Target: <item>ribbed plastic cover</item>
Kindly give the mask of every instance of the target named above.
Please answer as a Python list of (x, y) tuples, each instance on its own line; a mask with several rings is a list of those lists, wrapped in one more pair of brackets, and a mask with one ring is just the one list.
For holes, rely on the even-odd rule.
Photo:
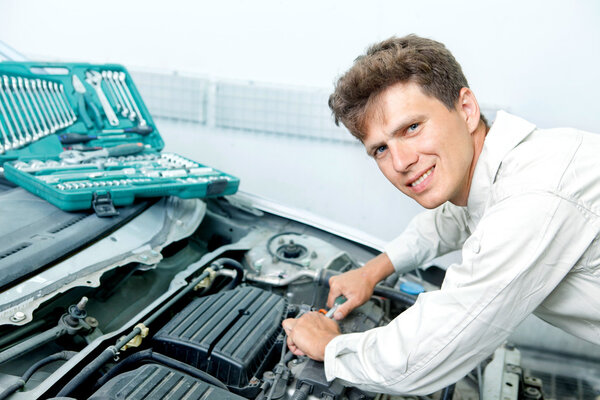
[(144, 399), (179, 400), (244, 400), (241, 397), (172, 369), (156, 364), (147, 364), (132, 371), (123, 373), (110, 380), (91, 396), (88, 400), (140, 400)]
[(190, 304), (155, 335), (153, 350), (192, 365), (216, 377), (229, 386), (240, 388), (247, 386), (252, 377), (262, 372), (263, 365), (269, 358), (278, 335), (282, 332), (281, 324), (286, 308), (286, 300), (280, 296), (257, 288), (245, 287), (197, 299)]

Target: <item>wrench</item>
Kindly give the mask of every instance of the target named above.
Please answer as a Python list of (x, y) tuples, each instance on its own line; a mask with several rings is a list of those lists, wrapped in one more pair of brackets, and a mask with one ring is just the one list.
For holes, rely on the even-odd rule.
[[(15, 133), (12, 129), (13, 128), (9, 129), (14, 140), (13, 143), (13, 148), (17, 148), (25, 145), (25, 140), (21, 133), (19, 125), (11, 107), (6, 96), (6, 92), (14, 103), (14, 101), (9, 90), (5, 90), (4, 87), (8, 81), (8, 77), (4, 76), (2, 78), (2, 82), (0, 82), (0, 92), (12, 121), (17, 134), (16, 136)], [(5, 121), (8, 122), (8, 121), (5, 116)]]
[(39, 139), (42, 133), (35, 129), (34, 125), (27, 111), (25, 103), (21, 95), (20, 91), (18, 87), (17, 80), (15, 77), (11, 77), (11, 81), (13, 92), (18, 101), (20, 105), (20, 109), (22, 113), (25, 117), (27, 121), (29, 127), (32, 133), (31, 140), (35, 141)]
[(117, 72), (108, 71), (108, 76), (111, 80), (119, 97), (123, 109), (122, 116), (129, 117), (132, 121), (135, 117), (131, 119), (131, 115), (135, 112), (129, 105), (122, 87), (120, 85), (118, 79)]
[[(43, 101), (44, 107), (48, 114), (51, 121), (51, 132), (53, 133), (62, 128), (61, 124), (58, 121), (52, 110), (50, 103), (42, 88), (42, 82), (39, 78), (35, 80), (32, 80), (32, 86), (35, 91)], [(40, 103), (41, 105), (41, 100)]]
[(25, 79), (24, 83), (26, 90), (30, 96), (30, 97), (44, 128), (44, 134), (47, 135), (55, 132), (56, 130), (43, 104), (41, 97), (36, 90), (36, 85), (34, 80)]
[(130, 100), (131, 104), (132, 104), (135, 111), (135, 113), (139, 121), (139, 125), (142, 126), (146, 126), (146, 122), (142, 116), (140, 111), (126, 83), (126, 76), (124, 72), (120, 72), (118, 76), (121, 83), (125, 89), (126, 93)]
[(17, 79), (18, 88), (24, 100), (30, 115), (32, 119), (35, 124), (38, 136), (38, 137), (42, 137), (46, 135), (46, 130), (41, 127), (39, 123), (36, 115), (30, 102), (28, 94), (25, 87), (23, 78), (19, 77)]
[(51, 92), (49, 88), (49, 83), (46, 81), (41, 81), (42, 86), (44, 95), (47, 96), (48, 101), (52, 108), (52, 110), (56, 118), (59, 123), (59, 127), (64, 128), (68, 126), (67, 122), (63, 118), (62, 114), (59, 111), (57, 106), (56, 101)]
[(101, 87), (102, 76), (98, 71), (88, 70), (86, 73), (86, 80), (89, 84), (93, 86), (99, 98), (104, 111), (111, 126), (116, 126), (120, 124), (116, 115), (104, 93)]

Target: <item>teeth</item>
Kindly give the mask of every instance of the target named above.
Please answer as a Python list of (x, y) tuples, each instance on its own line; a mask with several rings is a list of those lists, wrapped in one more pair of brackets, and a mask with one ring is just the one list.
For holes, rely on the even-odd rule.
[(426, 179), (432, 172), (434, 168), (435, 167), (432, 167), (420, 177), (417, 180), (412, 183), (411, 184), (412, 187), (414, 187), (418, 185)]

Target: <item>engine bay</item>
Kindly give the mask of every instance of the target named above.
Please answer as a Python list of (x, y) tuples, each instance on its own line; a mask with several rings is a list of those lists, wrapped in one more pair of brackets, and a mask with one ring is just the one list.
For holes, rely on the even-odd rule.
[[(329, 277), (359, 266), (379, 253), (375, 249), (318, 228), (221, 198), (205, 201), (168, 198), (150, 205), (142, 214), (68, 258), (59, 260), (42, 271), (5, 290), (3, 295), (13, 298), (0, 311), (0, 399), (261, 399), (369, 399), (404, 398), (362, 391), (338, 379), (327, 382), (322, 364), (304, 357), (297, 357), (287, 350), (281, 322), (309, 311), (326, 309)], [(339, 322), (341, 333), (359, 332), (384, 325), (415, 302), (418, 293), (400, 288), (418, 287), (422, 290), (437, 290), (443, 278), (444, 270), (434, 266), (415, 275), (396, 276), (378, 284), (373, 298)], [(478, 380), (471, 377), (422, 399), (477, 398), (481, 391)], [(521, 372), (517, 374), (514, 393), (505, 395), (504, 399), (541, 398), (541, 382)], [(534, 397), (521, 397), (527, 389)]]

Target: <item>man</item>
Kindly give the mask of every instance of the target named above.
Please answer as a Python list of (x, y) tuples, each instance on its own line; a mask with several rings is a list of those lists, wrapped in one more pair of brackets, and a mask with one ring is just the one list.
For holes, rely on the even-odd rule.
[(412, 35), (402, 38), (392, 38), (371, 47), (338, 82), (329, 102), (337, 123), (341, 121), (364, 145), (390, 183), (429, 210), (415, 217), (404, 232), (387, 246), (384, 252), (360, 268), (330, 279), (329, 307), (340, 294), (348, 299), (333, 316), (338, 320), (369, 299), (376, 283), (395, 271), (405, 272), (450, 251), (462, 249), (462, 263), (449, 266), (441, 290), (422, 293), (415, 304), (385, 327), (341, 336), (336, 323), (315, 312), (283, 322), (291, 352), (324, 361), (327, 379), (340, 378), (371, 391), (404, 394), (429, 394), (460, 379), (499, 346), (529, 313), (586, 340), (600, 345), (600, 183), (598, 179), (600, 136), (569, 129), (541, 130), (519, 118), (500, 111), (490, 129), (480, 113), (478, 103), (453, 55), (440, 43)]

